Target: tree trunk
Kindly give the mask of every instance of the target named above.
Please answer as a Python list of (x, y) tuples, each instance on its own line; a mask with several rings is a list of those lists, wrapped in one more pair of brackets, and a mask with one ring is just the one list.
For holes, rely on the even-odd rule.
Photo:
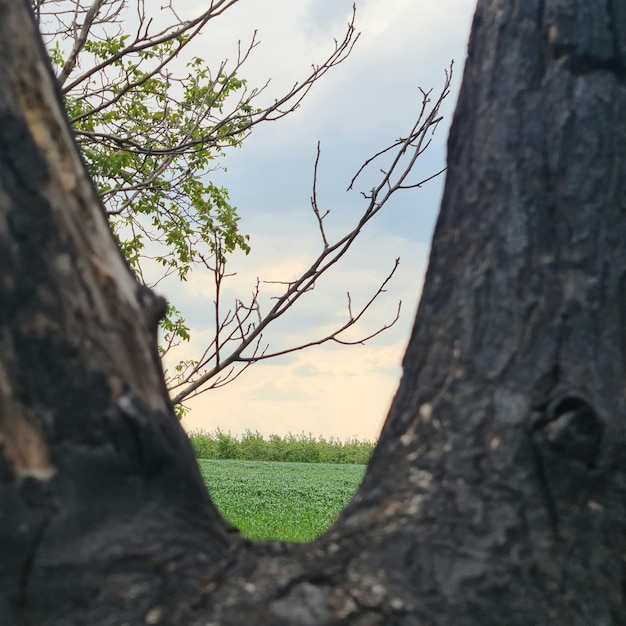
[(155, 329), (164, 305), (136, 284), (115, 246), (98, 199), (80, 161), (25, 0), (0, 0), (0, 287), (0, 625), (217, 625), (270, 624), (278, 626), (367, 625), (625, 625), (626, 481), (624, 420), (626, 411), (626, 6), (622, 0), (478, 0), (461, 93), (449, 140), (449, 171), (420, 307), (404, 361), (403, 378), (362, 487), (335, 525), (315, 543), (300, 545), (246, 542), (220, 518), (204, 490), (190, 447), (170, 408), (156, 350)]

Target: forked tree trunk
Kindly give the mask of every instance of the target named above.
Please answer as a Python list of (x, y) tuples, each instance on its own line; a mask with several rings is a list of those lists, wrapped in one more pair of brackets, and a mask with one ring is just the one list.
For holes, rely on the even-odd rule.
[(362, 487), (335, 525), (314, 544), (248, 543), (222, 521), (206, 495), (189, 446), (170, 409), (155, 346), (155, 329), (163, 304), (137, 286), (116, 249), (98, 201), (78, 156), (25, 1), (0, 0), (0, 337), (0, 625), (222, 625), (267, 624), (287, 626), (357, 625), (568, 626), (625, 624), (626, 548), (625, 380), (626, 362), (626, 4), (621, 0), (479, 0), (463, 83), (449, 142), (449, 172), (423, 295), (405, 360), (402, 381)]

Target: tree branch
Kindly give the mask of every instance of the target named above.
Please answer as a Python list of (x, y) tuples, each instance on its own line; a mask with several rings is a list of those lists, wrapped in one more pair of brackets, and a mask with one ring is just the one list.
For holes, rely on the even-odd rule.
[[(453, 68), (452, 63), (445, 73), (444, 85), (437, 99), (431, 105), (430, 92), (421, 91), (422, 101), (419, 115), (407, 136), (379, 152), (357, 171), (350, 184), (351, 189), (359, 175), (378, 157), (393, 150), (392, 161), (376, 187), (368, 194), (363, 194), (368, 201), (367, 207), (356, 225), (342, 237), (330, 245), (326, 239), (321, 216), (317, 207), (316, 192), (313, 193), (312, 208), (322, 233), (323, 248), (319, 255), (297, 279), (290, 281), (284, 294), (278, 297), (269, 311), (246, 333), (241, 333), (240, 342), (229, 355), (206, 371), (202, 371), (211, 359), (200, 359), (185, 381), (176, 386), (182, 389), (171, 399), (175, 405), (195, 395), (225, 368), (237, 363), (250, 363), (262, 359), (256, 355), (245, 357), (244, 352), (249, 346), (260, 339), (266, 328), (290, 309), (335, 264), (344, 256), (364, 227), (385, 205), (396, 192), (409, 186), (404, 184), (418, 158), (429, 145), (431, 136), (441, 118), (439, 110), (450, 89)], [(340, 333), (353, 326), (381, 293), (397, 267), (397, 261), (394, 269), (381, 285), (377, 292), (357, 316), (351, 317), (346, 324), (322, 339), (274, 353), (264, 352), (262, 358), (270, 358), (330, 341), (337, 342)], [(362, 343), (393, 325), (394, 321), (369, 336), (353, 342)], [(317, 169), (320, 155), (318, 146), (314, 169), (314, 191), (317, 184)], [(416, 187), (437, 175), (433, 175), (409, 187)], [(405, 155), (408, 162), (402, 165)], [(255, 294), (253, 304), (258, 304)]]

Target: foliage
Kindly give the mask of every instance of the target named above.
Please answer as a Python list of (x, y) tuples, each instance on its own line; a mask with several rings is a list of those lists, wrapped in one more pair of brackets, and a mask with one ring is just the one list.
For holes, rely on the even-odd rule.
[[(195, 57), (187, 64), (188, 74), (185, 79), (176, 81), (170, 76), (153, 76), (142, 68), (145, 61), (156, 59), (162, 60), (172, 54), (174, 44), (185, 42), (182, 34), (176, 40), (157, 45), (111, 63), (109, 67), (113, 67), (133, 85), (132, 89), (119, 87), (118, 81), (112, 81), (105, 91), (96, 93), (71, 91), (65, 94), (66, 106), (90, 174), (105, 202), (111, 225), (128, 260), (140, 276), (144, 275), (141, 260), (150, 258), (183, 281), (202, 253), (213, 255), (217, 252), (216, 239), (220, 242), (220, 253), (229, 253), (238, 248), (249, 252), (247, 238), (238, 231), (238, 215), (229, 202), (227, 189), (205, 181), (205, 174), (226, 147), (240, 145), (247, 124), (240, 118), (221, 125), (211, 140), (207, 142), (207, 124), (213, 123), (208, 111), (222, 111), (227, 98), (246, 84), (236, 76), (221, 74), (213, 80), (203, 60)], [(122, 48), (128, 34), (100, 42), (86, 41), (84, 50), (96, 60), (105, 61)], [(60, 65), (64, 63), (57, 48), (54, 57)], [(102, 107), (103, 98), (116, 103)], [(191, 149), (182, 151), (180, 146), (186, 143)]]
[(321, 436), (316, 438), (310, 433), (297, 435), (290, 433), (284, 437), (272, 433), (267, 440), (258, 432), (247, 431), (240, 437), (218, 430), (211, 432), (194, 432), (189, 435), (197, 458), (206, 459), (287, 462), (348, 464), (367, 464), (376, 443), (368, 440), (360, 440), (355, 437), (343, 441), (332, 437), (328, 439)]
[[(250, 125), (249, 115), (258, 111), (241, 95), (236, 116), (225, 113), (226, 105), (246, 90), (246, 81), (221, 66), (214, 77), (203, 58), (193, 57), (184, 65), (184, 71), (176, 77), (170, 65), (192, 36), (188, 33), (180, 33), (152, 45), (132, 47), (131, 35), (123, 32), (111, 33), (107, 23), (100, 40), (96, 31), (83, 41), (73, 68), (94, 68), (75, 75), (66, 69), (73, 50), (62, 44), (62, 32), (50, 40), (50, 56), (59, 77), (66, 76), (63, 91), (67, 111), (89, 172), (105, 205), (112, 229), (127, 260), (144, 283), (153, 285), (172, 273), (184, 281), (194, 266), (203, 260), (226, 255), (237, 249), (249, 253), (248, 237), (240, 232), (237, 211), (230, 203), (227, 189), (213, 184), (206, 176), (217, 164), (225, 149), (240, 145)], [(178, 309), (172, 305), (162, 325), (163, 336), (162, 353), (179, 341), (189, 341), (189, 331)], [(154, 271), (155, 264), (161, 268), (160, 274)]]
[(223, 461), (199, 459), (199, 467), (214, 502), (224, 517), (234, 525), (247, 537), (253, 539), (271, 539), (302, 542), (313, 540), (328, 528), (347, 504), (363, 478), (364, 465), (356, 465), (317, 463), (313, 464), (248, 461)]

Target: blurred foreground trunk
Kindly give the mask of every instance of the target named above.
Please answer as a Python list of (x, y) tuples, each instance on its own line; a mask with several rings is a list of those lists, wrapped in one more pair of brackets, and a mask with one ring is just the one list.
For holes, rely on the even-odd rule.
[(318, 542), (302, 545), (246, 542), (221, 519), (206, 494), (187, 440), (169, 406), (154, 338), (163, 303), (136, 283), (115, 246), (99, 202), (76, 151), (26, 0), (0, 0), (0, 367), (0, 625), (303, 625), (625, 625), (626, 544), (625, 385), (626, 357), (626, 7), (621, 0), (479, 0), (462, 88), (449, 141), (449, 171), (422, 299), (405, 360), (402, 381), (362, 487), (335, 525)]

